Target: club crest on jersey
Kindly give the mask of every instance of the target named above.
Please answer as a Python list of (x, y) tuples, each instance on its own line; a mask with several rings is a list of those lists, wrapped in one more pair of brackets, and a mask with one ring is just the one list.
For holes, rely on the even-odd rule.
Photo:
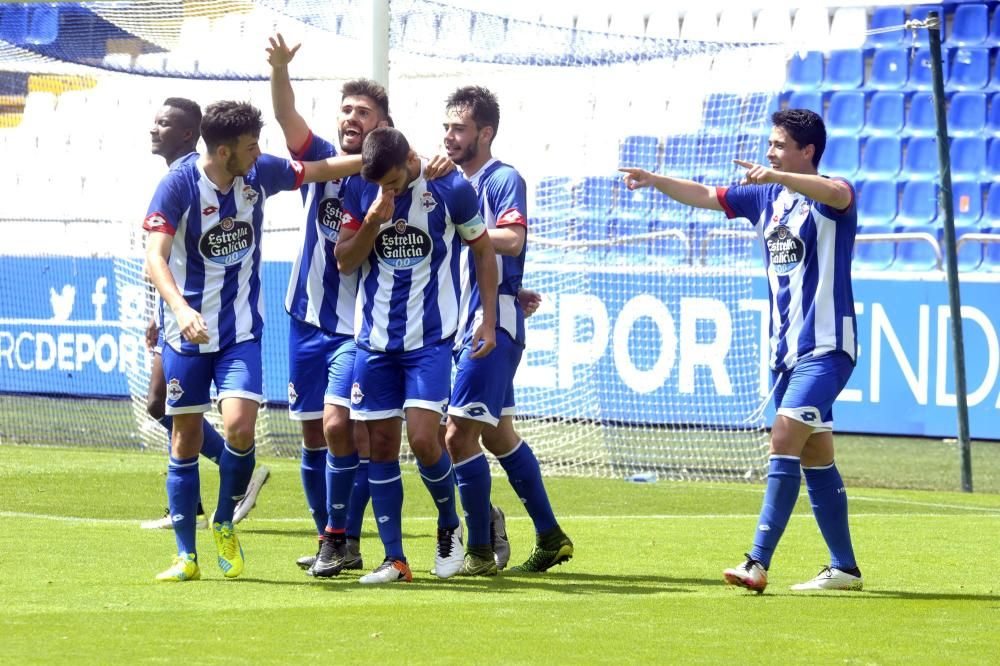
[(359, 405), (364, 399), (364, 395), (360, 387), (359, 383), (355, 382), (352, 386), (351, 395), (351, 403), (355, 405)]
[(167, 384), (166, 393), (168, 400), (175, 402), (183, 396), (184, 392), (177, 378), (171, 378)]
[(211, 228), (204, 232), (199, 243), (199, 249), (204, 257), (210, 262), (225, 266), (231, 265), (239, 262), (250, 252), (254, 245), (255, 240), (253, 226), (248, 222), (242, 221), (227, 217)]
[(428, 234), (420, 228), (408, 225), (405, 219), (397, 219), (394, 224), (381, 230), (376, 238), (374, 249), (379, 262), (390, 269), (411, 269), (430, 259), (433, 246), (433, 242)]
[(428, 213), (434, 209), (438, 205), (432, 193), (426, 191), (422, 193), (421, 198), (420, 205), (423, 212)]
[(335, 197), (331, 197), (322, 200), (319, 205), (317, 215), (317, 222), (320, 232), (329, 240), (334, 241), (338, 238), (343, 220), (343, 211), (341, 201)]
[(785, 275), (791, 272), (803, 262), (805, 251), (805, 246), (801, 239), (795, 236), (787, 226), (779, 225), (768, 234), (766, 241), (766, 245), (770, 258), (770, 264), (777, 275)]
[(295, 388), (293, 383), (289, 381), (288, 388), (288, 400), (290, 404), (294, 404), (298, 400), (298, 395)]
[(251, 205), (255, 205), (257, 202), (259, 196), (257, 191), (256, 191), (249, 185), (244, 185), (242, 192), (244, 199)]

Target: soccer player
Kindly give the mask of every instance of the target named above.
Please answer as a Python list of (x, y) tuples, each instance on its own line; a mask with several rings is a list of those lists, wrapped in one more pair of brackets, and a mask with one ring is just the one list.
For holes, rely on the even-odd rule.
[(726, 582), (762, 593), (765, 589), (772, 556), (786, 526), (798, 496), (803, 471), (814, 514), (830, 553), (830, 563), (812, 580), (793, 586), (792, 590), (859, 590), (863, 587), (849, 532), (847, 494), (834, 461), (832, 404), (846, 384), (854, 367), (857, 352), (855, 315), (850, 270), (857, 223), (855, 191), (847, 181), (818, 175), (818, 167), (827, 141), (823, 119), (811, 110), (790, 109), (773, 113), (767, 155), (770, 166), (734, 160), (747, 171), (740, 186), (714, 188), (686, 180), (657, 175), (635, 168), (622, 168), (628, 189), (652, 186), (677, 201), (702, 208), (724, 211), (729, 218), (746, 217), (754, 224), (763, 249), (768, 280), (771, 315), (770, 361), (776, 417), (771, 430), (769, 471), (765, 495), (752, 546), (743, 565), (723, 571)]
[[(525, 344), (524, 312), (519, 301), (526, 251), (527, 210), (525, 181), (514, 168), (492, 157), (491, 147), (499, 127), (500, 111), (496, 97), (486, 88), (470, 86), (457, 89), (446, 101), (444, 145), (449, 157), (457, 164), (478, 194), (479, 210), (487, 226), (489, 238), (497, 254), (499, 289), (496, 318), (496, 349), (485, 358), (474, 355), (473, 327), (484, 315), (476, 267), (465, 247), (462, 251), (460, 314), (455, 351), (457, 370), (448, 412), (446, 445), (453, 460), (468, 529), (466, 555), (462, 575), (493, 575), (506, 565), (510, 550), (493, 552), (490, 546), (491, 517), (495, 520), (499, 510), (490, 506), (491, 479), (489, 466), (478, 440), (497, 457), (534, 524), (537, 539), (531, 555), (515, 571), (542, 572), (573, 557), (573, 544), (556, 521), (534, 452), (515, 430), (513, 420), (515, 409), (513, 381)], [(537, 307), (537, 293), (529, 296), (533, 309)]]
[[(196, 102), (185, 98), (171, 97), (166, 99), (155, 115), (153, 126), (150, 130), (151, 153), (163, 157), (170, 170), (187, 160), (197, 158), (196, 145), (200, 136), (201, 108)], [(167, 429), (168, 441), (172, 438), (172, 417), (165, 415), (166, 386), (161, 357), (163, 345), (161, 334), (159, 304), (146, 329), (145, 342), (152, 355), (152, 360), (147, 398), (147, 413)], [(245, 497), (238, 503), (234, 513), (234, 524), (238, 523), (256, 503), (257, 495), (269, 476), (269, 469), (262, 464), (254, 472)], [(223, 439), (209, 422), (205, 421), (203, 425), (204, 442), (200, 454), (218, 465), (224, 443)], [(162, 518), (141, 522), (142, 529), (173, 529), (170, 512), (168, 507)], [(208, 527), (208, 520), (199, 497), (196, 521), (198, 527)]]
[(456, 574), (464, 562), (460, 523), (455, 506), (452, 461), (438, 441), (438, 427), (450, 394), (451, 352), (458, 323), (459, 297), (459, 255), (461, 239), (470, 245), (481, 291), (484, 319), (471, 335), (471, 355), (478, 359), (490, 353), (495, 345), (497, 274), (495, 255), (479, 211), (475, 191), (456, 171), (431, 182), (424, 177), (424, 165), (398, 129), (376, 128), (364, 139), (362, 176), (368, 183), (350, 184), (343, 208), (348, 215), (335, 248), (339, 268), (347, 273), (360, 267), (358, 346), (351, 397), (352, 413), (367, 423), (371, 452), (369, 479), (371, 499), (385, 553), (383, 564), (359, 580), (366, 585), (413, 579), (402, 546), (401, 519), (403, 488), (400, 472), (401, 418), (405, 415), (409, 446), (417, 459), (421, 478), (438, 506), (438, 541), (434, 571), (442, 579)]
[(261, 154), (258, 141), (262, 123), (259, 110), (247, 103), (222, 101), (206, 108), (200, 127), (207, 149), (203, 156), (186, 160), (162, 179), (153, 196), (143, 227), (149, 232), (146, 259), (147, 272), (166, 306), (163, 319), (163, 368), (167, 383), (166, 414), (175, 417), (167, 479), (168, 500), (178, 548), (173, 565), (156, 577), (164, 582), (200, 579), (195, 540), (195, 511), (199, 493), (198, 456), (203, 444), (203, 414), (210, 409), (210, 384), (216, 384), (226, 439), (219, 463), (220, 490), (212, 528), (218, 554), (218, 562), (226, 578), (238, 577), (244, 568), (243, 552), (232, 524), (235, 503), (245, 494), (254, 466), (254, 433), (259, 405), (263, 398), (260, 338), (263, 327), (260, 275), (260, 247), (264, 201), (271, 192), (296, 189), (306, 182), (332, 180), (357, 172), (361, 161), (356, 157), (301, 163)]
[[(307, 502), (321, 540), (317, 555), (299, 558), (297, 563), (313, 576), (330, 577), (345, 569), (361, 569), (360, 532), (362, 517), (368, 501), (367, 482), (368, 453), (367, 430), (359, 421), (355, 427), (350, 418), (350, 397), (355, 355), (354, 326), (358, 271), (339, 273), (333, 251), (342, 223), (342, 191), (349, 179), (303, 185), (302, 192), (306, 215), (302, 245), (292, 268), (284, 306), (291, 317), (289, 343), (289, 417), (301, 422), (303, 441), (301, 476)], [(281, 34), (274, 36), (267, 51), (271, 70), (271, 89), (274, 112), (294, 159), (318, 160), (337, 155), (337, 147), (314, 133), (296, 108), (288, 67), (301, 45), (289, 48)], [(360, 154), (364, 138), (373, 128), (388, 126), (388, 96), (382, 86), (365, 78), (344, 83), (338, 123), (338, 143), (342, 154)]]

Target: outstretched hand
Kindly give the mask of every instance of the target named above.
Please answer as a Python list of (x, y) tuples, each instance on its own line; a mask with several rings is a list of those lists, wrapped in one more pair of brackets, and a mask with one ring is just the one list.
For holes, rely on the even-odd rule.
[(456, 165), (445, 155), (434, 155), (428, 162), (424, 170), (424, 176), (426, 180), (433, 180), (444, 176), (450, 173), (456, 169)]
[(623, 179), (629, 191), (652, 186), (654, 176), (648, 171), (644, 169), (631, 167), (624, 167), (617, 169), (625, 174)]
[(277, 33), (275, 37), (269, 37), (270, 47), (265, 47), (268, 54), (268, 63), (273, 67), (285, 67), (290, 63), (301, 46), (301, 43), (291, 48), (287, 46), (281, 33)]
[(773, 183), (777, 182), (777, 171), (772, 168), (750, 162), (744, 160), (734, 159), (733, 162), (747, 170), (740, 184), (742, 185), (753, 184), (760, 184)]

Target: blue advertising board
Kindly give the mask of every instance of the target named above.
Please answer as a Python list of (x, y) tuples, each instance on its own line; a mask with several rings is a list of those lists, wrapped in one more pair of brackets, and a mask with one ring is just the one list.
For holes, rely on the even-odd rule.
[[(768, 395), (770, 376), (759, 350), (766, 347), (767, 292), (762, 274), (744, 278), (744, 289), (727, 288), (718, 273), (582, 267), (533, 266), (525, 285), (544, 293), (543, 307), (528, 322), (528, 345), (516, 380), (519, 411), (524, 414), (649, 424), (680, 423), (732, 428), (742, 426)], [(149, 360), (143, 343), (141, 314), (147, 294), (143, 284), (115, 285), (115, 266), (112, 258), (0, 257), (0, 393), (20, 393), (128, 397), (130, 380)], [(860, 353), (855, 372), (834, 408), (837, 431), (946, 437), (956, 433), (953, 353), (946, 282), (941, 275), (857, 275), (854, 280)], [(998, 279), (991, 276), (963, 276), (962, 292), (971, 430), (975, 438), (1000, 439), (1000, 363)], [(282, 308), (289, 263), (264, 263), (266, 322), (264, 339), (265, 391), (270, 402), (287, 403), (288, 319)]]

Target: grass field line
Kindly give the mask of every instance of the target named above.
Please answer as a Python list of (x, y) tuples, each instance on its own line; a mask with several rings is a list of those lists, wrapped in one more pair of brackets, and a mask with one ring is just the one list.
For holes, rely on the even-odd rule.
[[(901, 499), (885, 497), (875, 497), (853, 494), (849, 489), (848, 494), (849, 501), (856, 501), (903, 505), (931, 508), (962, 510), (1000, 515), (1000, 508), (994, 507), (985, 507), (969, 505)], [(764, 491), (760, 488), (736, 488), (736, 490), (762, 495)], [(851, 515), (858, 515), (852, 510)]]
[[(564, 514), (559, 517), (565, 521), (647, 520), (656, 521), (703, 519), (707, 520), (754, 519), (759, 518), (757, 513), (731, 514), (634, 514), (612, 515), (580, 515)], [(24, 512), (0, 511), (0, 518), (13, 518), (37, 520), (46, 520), (69, 523), (104, 525), (136, 525), (141, 521), (137, 519), (123, 519), (80, 517)], [(986, 514), (959, 515), (951, 513), (919, 513), (851, 512), (851, 519), (868, 518), (913, 518), (930, 519), (964, 517), (989, 518), (1000, 518), (1000, 511), (993, 511)], [(304, 516), (300, 518), (250, 518), (248, 525), (309, 523), (309, 518)], [(438, 520), (436, 516), (412, 516), (404, 518), (405, 522), (429, 522)], [(509, 516), (505, 517), (508, 522), (519, 522), (531, 520), (528, 516)], [(808, 514), (800, 514), (791, 518), (813, 518)]]

